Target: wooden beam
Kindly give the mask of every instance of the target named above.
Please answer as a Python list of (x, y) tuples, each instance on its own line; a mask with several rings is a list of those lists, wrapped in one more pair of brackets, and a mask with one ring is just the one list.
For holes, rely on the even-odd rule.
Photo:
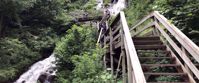
[(117, 67), (116, 72), (116, 79), (118, 75), (118, 72), (121, 70), (119, 70), (123, 56), (121, 51), (120, 56)]
[(124, 83), (128, 82), (126, 80), (126, 61), (124, 51), (124, 49), (122, 49), (122, 57), (123, 55), (122, 60), (122, 71), (123, 83)]
[(114, 74), (114, 70), (113, 57), (113, 53), (114, 55), (113, 50), (113, 40), (112, 29), (111, 28), (113, 27), (110, 27), (109, 31), (110, 33), (110, 55), (111, 61), (110, 59), (111, 65), (111, 71), (112, 77)]
[(113, 32), (113, 35), (115, 35), (115, 33), (119, 31), (121, 28), (121, 24), (118, 26), (117, 27)]
[(102, 27), (100, 30), (100, 33), (98, 37), (97, 43), (99, 43), (101, 38), (102, 32)]
[(123, 29), (120, 29), (121, 41), (120, 40), (121, 44), (120, 47), (121, 45), (121, 55), (123, 56), (122, 59), (122, 73), (123, 83), (127, 83), (127, 82), (126, 78), (127, 80), (126, 72), (126, 58), (124, 44), (124, 36)]
[(120, 38), (120, 36), (122, 35), (118, 34), (113, 38), (113, 42), (114, 41), (119, 38)]

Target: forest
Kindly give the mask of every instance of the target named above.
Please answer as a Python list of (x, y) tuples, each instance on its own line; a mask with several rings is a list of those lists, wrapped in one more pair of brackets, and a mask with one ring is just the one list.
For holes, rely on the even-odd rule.
[[(96, 44), (98, 36), (98, 32), (96, 28), (96, 23), (103, 14), (103, 13), (96, 9), (97, 0), (0, 0), (0, 83), (12, 83), (16, 81), (19, 77), (22, 74), (29, 69), (29, 67), (35, 63), (48, 57), (54, 52), (57, 58), (57, 69), (56, 76), (53, 83), (109, 83), (113, 81), (112, 77), (108, 71), (104, 71), (102, 61), (102, 54), (104, 53), (104, 49), (100, 47)], [(199, 0), (128, 0), (127, 7), (123, 10), (125, 13), (129, 27), (132, 27), (134, 25), (145, 16), (155, 10), (158, 11), (166, 17), (172, 23), (176, 26), (188, 36), (192, 40), (199, 45)], [(92, 18), (91, 20), (81, 21), (81, 17), (82, 19)], [(108, 4), (111, 3), (111, 0), (106, 0)]]

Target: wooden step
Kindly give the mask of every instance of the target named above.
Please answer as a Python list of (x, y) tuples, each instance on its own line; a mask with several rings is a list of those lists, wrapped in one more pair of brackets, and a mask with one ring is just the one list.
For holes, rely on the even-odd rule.
[[(147, 55), (151, 54), (150, 55), (152, 54), (152, 57), (154, 54), (154, 57), (164, 57), (168, 56), (170, 53), (169, 51), (165, 51), (161, 50), (162, 51), (158, 50), (159, 51), (155, 50), (152, 51), (150, 50), (145, 51), (147, 50), (137, 50), (137, 53), (139, 56), (144, 55), (142, 56)], [(159, 55), (160, 55), (161, 56), (159, 56)]]
[(141, 66), (146, 67), (180, 67), (180, 65), (178, 64), (141, 64)]
[(178, 72), (178, 67), (177, 69), (178, 65), (177, 67), (175, 66), (161, 66), (163, 67), (159, 66), (142, 66), (142, 68), (143, 72), (147, 72), (156, 73), (163, 73), (161, 72), (168, 73), (174, 73)]
[(134, 44), (137, 45), (162, 45), (163, 43), (159, 40), (153, 40), (147, 41), (143, 40), (145, 41), (134, 41)]
[(146, 64), (172, 64), (173, 62), (174, 60), (175, 62), (175, 58), (169, 57), (140, 57), (139, 59), (141, 63)]
[[(147, 81), (149, 81), (146, 83), (151, 82), (162, 82), (160, 83), (169, 82), (175, 82), (173, 83), (182, 82), (188, 82), (188, 77), (186, 73), (165, 73), (159, 72), (161, 73), (154, 73), (148, 72), (143, 74), (145, 75)], [(158, 80), (156, 79), (161, 78), (163, 77), (163, 78), (167, 78), (166, 79)], [(168, 78), (172, 79), (173, 78), (177, 80), (166, 80)]]
[(162, 50), (138, 50), (137, 53), (170, 53), (170, 51)]
[(164, 45), (135, 45), (136, 50), (166, 50), (166, 46)]
[(172, 57), (139, 57), (139, 59), (175, 59)]
[(134, 42), (135, 39), (135, 41), (138, 40), (160, 40), (160, 37), (156, 36), (151, 36), (153, 37), (134, 37), (132, 38)]
[(189, 82), (146, 82), (149, 83), (191, 83)]
[(147, 72), (145, 73), (144, 74), (144, 75), (148, 75), (159, 76), (186, 76), (188, 74), (184, 73), (155, 73)]

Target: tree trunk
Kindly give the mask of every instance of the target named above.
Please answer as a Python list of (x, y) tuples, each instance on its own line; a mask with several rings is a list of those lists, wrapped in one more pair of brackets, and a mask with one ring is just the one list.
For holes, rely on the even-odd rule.
[(0, 16), (0, 37), (2, 37), (2, 33), (3, 25), (3, 16)]
[(21, 30), (22, 28), (21, 19), (18, 14), (15, 14), (15, 19), (17, 23), (17, 24)]

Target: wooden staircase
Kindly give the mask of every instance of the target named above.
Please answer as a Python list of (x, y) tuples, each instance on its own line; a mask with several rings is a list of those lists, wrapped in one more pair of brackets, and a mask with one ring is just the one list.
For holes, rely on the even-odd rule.
[(133, 37), (133, 42), (134, 40), (135, 47), (137, 51), (140, 62), (142, 66), (143, 71), (146, 79), (147, 83), (158, 83), (162, 82), (167, 83), (189, 83), (189, 81), (188, 77), (186, 73), (182, 71), (181, 65), (176, 63), (176, 58), (175, 58), (171, 56), (169, 51), (166, 50), (166, 46), (161, 42), (159, 37), (155, 36), (151, 37)]
[[(104, 27), (101, 28), (99, 36), (98, 41), (101, 47), (107, 49), (103, 57), (103, 63), (105, 69), (110, 71), (113, 76), (113, 79), (122, 79), (124, 83), (199, 83), (199, 47), (177, 28), (173, 25), (169, 23), (167, 19), (156, 11), (152, 12), (152, 13), (145, 17), (139, 22), (130, 29), (127, 24), (125, 17), (124, 12), (120, 12), (113, 22), (109, 25), (107, 21), (105, 22), (107, 30), (102, 30)], [(144, 28), (142, 24), (145, 24)]]

